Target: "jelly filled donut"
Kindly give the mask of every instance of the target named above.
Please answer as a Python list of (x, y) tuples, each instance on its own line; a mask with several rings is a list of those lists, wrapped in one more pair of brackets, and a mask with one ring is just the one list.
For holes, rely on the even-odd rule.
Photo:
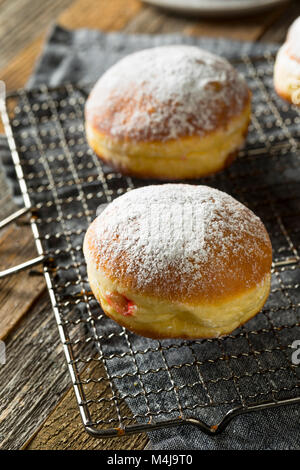
[(274, 68), (274, 87), (279, 96), (296, 105), (300, 105), (300, 16), (292, 25), (289, 30), (286, 41), (278, 52)]
[(228, 334), (255, 315), (263, 306), (268, 296), (270, 287), (272, 252), (269, 236), (261, 220), (243, 205), (225, 193), (208, 187), (183, 184), (166, 184), (154, 186), (148, 186), (133, 190), (115, 199), (93, 222), (88, 229), (84, 242), (84, 252), (91, 289), (107, 315), (123, 326), (141, 335), (154, 338), (208, 338)]
[(195, 178), (216, 172), (230, 163), (243, 143), (247, 132), (250, 116), (250, 92), (244, 80), (226, 60), (193, 46), (174, 45), (153, 48), (134, 53), (126, 57), (109, 69), (98, 81), (91, 92), (85, 107), (86, 132), (88, 143), (100, 158), (121, 172), (135, 176), (166, 179)]

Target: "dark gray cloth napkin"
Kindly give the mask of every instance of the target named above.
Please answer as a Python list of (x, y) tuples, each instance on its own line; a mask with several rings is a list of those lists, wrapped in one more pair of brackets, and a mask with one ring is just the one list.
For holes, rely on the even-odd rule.
[[(123, 56), (136, 50), (159, 45), (179, 43), (197, 45), (228, 58), (233, 59), (244, 54), (255, 56), (263, 55), (266, 50), (272, 53), (276, 52), (278, 46), (224, 40), (189, 37), (178, 35), (161, 35), (157, 36), (139, 35), (127, 35), (116, 33), (105, 34), (98, 31), (84, 30), (68, 31), (56, 25), (50, 33), (33, 75), (26, 86), (30, 88), (42, 84), (56, 86), (68, 81), (80, 84), (92, 84), (109, 67)], [(300, 449), (300, 409), (296, 405), (283, 408), (241, 416), (235, 419), (220, 436), (209, 437), (193, 426), (184, 426), (153, 431), (149, 434), (153, 449), (183, 450), (196, 449)], [(185, 362), (191, 362), (191, 350), (177, 342), (182, 355), (186, 355)], [(137, 400), (127, 400), (129, 404), (135, 413), (142, 412), (143, 408), (138, 409), (139, 405)], [(117, 385), (121, 395), (130, 384), (124, 380)], [(211, 422), (211, 413), (208, 409), (203, 411), (201, 417), (206, 421)], [(157, 357), (153, 352), (153, 357), (147, 356), (148, 360), (153, 360), (153, 366), (158, 368)], [(188, 375), (194, 371), (188, 370), (184, 379), (189, 380), (194, 378)], [(148, 340), (141, 339), (141, 348), (145, 348)], [(135, 338), (134, 348), (139, 349), (139, 339)], [(155, 395), (148, 400), (152, 400), (151, 407), (155, 408)], [(172, 396), (166, 393), (165, 400), (173, 400)], [(121, 366), (112, 364), (110, 368), (117, 367), (119, 372)], [(150, 374), (149, 380), (156, 380)], [(171, 356), (165, 360), (172, 362)], [(144, 386), (148, 386), (146, 377)], [(149, 340), (149, 345), (154, 343)], [(150, 369), (152, 364), (147, 364)], [(163, 375), (160, 379), (164, 381)], [(2, 156), (6, 153), (2, 151)], [(154, 385), (149, 383), (149, 387)]]
[(82, 30), (69, 31), (57, 26), (50, 33), (46, 44), (32, 76), (28, 83), (28, 87), (33, 87), (45, 83), (53, 87), (68, 81), (75, 83), (94, 83), (102, 73), (124, 56), (130, 53), (144, 48), (172, 44), (181, 44), (196, 45), (217, 54), (224, 56), (230, 60), (245, 54), (256, 56), (263, 55), (266, 49), (271, 53), (277, 52), (278, 46), (271, 44), (266, 45), (249, 42), (230, 41), (222, 39), (200, 38), (176, 34), (158, 35), (127, 35), (120, 33), (103, 33), (98, 31), (81, 29)]

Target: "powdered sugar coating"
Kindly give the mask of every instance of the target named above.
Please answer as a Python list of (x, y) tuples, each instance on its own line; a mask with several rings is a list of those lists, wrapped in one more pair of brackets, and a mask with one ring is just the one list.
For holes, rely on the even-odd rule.
[(289, 50), (293, 57), (299, 59), (299, 63), (300, 61), (300, 17), (298, 17), (293, 23), (289, 29), (287, 39), (287, 41), (289, 45)]
[(271, 262), (271, 244), (267, 233), (260, 219), (243, 205), (225, 193), (205, 186), (196, 186), (184, 184), (163, 184), (165, 185), (148, 186), (133, 190), (114, 200), (94, 221), (92, 240), (90, 251), (97, 260), (97, 267), (105, 270), (110, 277), (139, 292), (181, 301), (195, 299), (200, 297), (207, 300), (227, 296), (241, 290), (253, 287), (262, 282), (266, 274), (270, 272)]
[[(299, 59), (294, 55), (293, 48), (289, 42), (285, 42), (279, 50), (276, 61), (280, 64), (280, 67), (283, 67), (286, 72), (291, 75), (291, 80), (300, 79), (300, 53), (299, 55)], [(299, 86), (298, 81), (295, 81), (295, 86)]]
[(86, 118), (98, 130), (119, 140), (151, 141), (176, 139), (183, 136), (204, 135), (220, 127), (227, 127), (229, 119), (240, 114), (249, 101), (249, 90), (244, 80), (227, 61), (197, 47), (180, 45), (152, 48), (134, 53), (124, 58), (108, 70), (95, 85), (86, 104)]

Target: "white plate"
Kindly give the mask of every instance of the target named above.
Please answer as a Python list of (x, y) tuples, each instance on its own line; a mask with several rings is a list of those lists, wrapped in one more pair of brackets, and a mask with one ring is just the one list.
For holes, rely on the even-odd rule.
[(197, 15), (214, 16), (231, 16), (244, 15), (248, 13), (253, 13), (286, 3), (291, 0), (143, 0), (145, 3), (180, 13), (184, 13)]

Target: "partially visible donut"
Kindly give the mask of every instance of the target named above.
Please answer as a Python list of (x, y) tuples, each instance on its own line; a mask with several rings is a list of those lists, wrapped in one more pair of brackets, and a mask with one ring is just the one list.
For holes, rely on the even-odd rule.
[(270, 286), (272, 254), (270, 239), (262, 222), (246, 207), (225, 193), (208, 187), (183, 184), (167, 184), (163, 185), (148, 186), (133, 190), (117, 198), (96, 218), (87, 231), (84, 242), (84, 252), (91, 289), (107, 315), (120, 324), (141, 335), (156, 338), (209, 338), (228, 334), (255, 315), (262, 307), (268, 297)]
[(299, 46), (298, 51), (299, 53), (300, 46), (300, 42), (299, 44), (300, 38), (300, 17), (298, 17), (292, 24), (289, 29), (287, 35), (287, 39), (289, 42), (293, 42), (296, 44), (297, 40)]
[(86, 104), (85, 113), (87, 142), (100, 158), (121, 172), (135, 176), (168, 179), (195, 178), (219, 171), (231, 162), (244, 141), (247, 133), (250, 116), (250, 93), (245, 81), (229, 63), (222, 58), (193, 46), (176, 45), (152, 48), (134, 53), (126, 57), (113, 66), (101, 77), (92, 90)]
[(279, 96), (296, 105), (300, 105), (300, 16), (292, 25), (289, 30), (286, 41), (279, 50), (277, 56), (274, 68), (274, 83), (275, 89)]

